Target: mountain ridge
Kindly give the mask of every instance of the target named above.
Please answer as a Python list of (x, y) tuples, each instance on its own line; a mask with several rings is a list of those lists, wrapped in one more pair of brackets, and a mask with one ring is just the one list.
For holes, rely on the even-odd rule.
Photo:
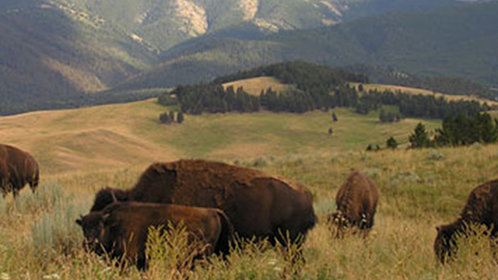
[[(441, 76), (470, 78), (490, 86), (498, 84), (498, 59), (494, 53), (498, 45), (498, 18), (494, 16), (498, 11), (498, 1), (485, 4), (474, 4), (469, 6), (433, 11), (405, 13), (401, 14), (394, 13), (362, 19), (330, 27), (307, 30), (281, 32), (250, 40), (243, 40), (211, 35), (195, 39), (183, 44), (183, 48), (174, 49), (164, 55), (164, 61), (152, 71), (144, 73), (118, 86), (117, 89), (133, 88), (143, 82), (150, 86), (156, 86), (154, 77), (163, 77), (161, 85), (174, 86), (178, 84), (206, 81), (218, 76), (264, 64), (269, 64), (280, 61), (304, 60), (335, 67), (362, 64), (380, 65), (396, 68), (400, 71), (423, 76)], [(192, 73), (197, 68), (202, 69), (211, 68), (209, 72), (199, 71)], [(170, 75), (172, 82), (168, 83)]]

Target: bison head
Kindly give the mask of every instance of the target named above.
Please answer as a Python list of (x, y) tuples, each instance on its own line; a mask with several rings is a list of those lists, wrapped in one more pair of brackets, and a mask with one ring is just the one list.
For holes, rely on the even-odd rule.
[(91, 212), (95, 211), (99, 211), (103, 209), (108, 205), (114, 202), (119, 201), (127, 201), (128, 199), (128, 192), (124, 190), (113, 188), (108, 187), (101, 189), (95, 196), (94, 203), (90, 211)]
[(434, 243), (434, 249), (436, 256), (443, 264), (447, 262), (451, 257), (454, 253), (456, 249), (456, 244), (455, 235), (456, 229), (455, 225), (451, 224), (449, 225), (437, 226), (436, 228), (437, 232), (437, 236)]
[(112, 246), (112, 242), (109, 235), (110, 231), (108, 225), (107, 227), (109, 216), (111, 214), (100, 212), (102, 211), (95, 211), (97, 212), (92, 212), (85, 216), (81, 216), (80, 218), (76, 220), (76, 223), (81, 226), (85, 239), (83, 243), (84, 248), (88, 250), (96, 253), (99, 255), (109, 252)]

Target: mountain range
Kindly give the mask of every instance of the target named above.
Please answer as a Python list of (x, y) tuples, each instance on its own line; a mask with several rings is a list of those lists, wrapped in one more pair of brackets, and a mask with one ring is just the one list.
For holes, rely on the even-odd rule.
[(473, 79), (487, 86), (496, 86), (498, 82), (498, 63), (495, 51), (498, 47), (498, 21), (494, 16), (498, 11), (498, 1), (410, 0), (132, 0), (0, 0), (0, 114), (36, 109), (68, 106), (89, 95), (100, 96), (102, 92), (170, 87), (183, 83), (207, 81), (219, 75), (273, 62), (293, 60), (306, 60), (332, 66), (342, 66), (356, 64), (380, 65), (415, 74), (465, 77)]

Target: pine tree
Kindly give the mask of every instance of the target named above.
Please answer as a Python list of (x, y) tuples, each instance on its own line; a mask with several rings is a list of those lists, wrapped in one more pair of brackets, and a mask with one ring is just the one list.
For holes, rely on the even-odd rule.
[(413, 134), (409, 136), (410, 146), (412, 148), (416, 148), (429, 147), (431, 143), (429, 139), (427, 131), (425, 130), (425, 126), (421, 123), (419, 123), (416, 127)]
[(390, 137), (386, 142), (386, 146), (389, 148), (396, 149), (398, 145), (397, 141), (392, 137)]

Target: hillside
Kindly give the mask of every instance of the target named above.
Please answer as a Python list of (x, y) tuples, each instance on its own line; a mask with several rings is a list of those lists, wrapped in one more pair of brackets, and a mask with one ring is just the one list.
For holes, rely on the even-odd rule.
[(53, 5), (34, 5), (34, 1), (26, 1), (27, 8), (0, 11), (0, 42), (0, 101), (0, 114), (43, 108), (54, 108), (70, 99), (85, 93), (97, 92), (108, 88), (120, 81), (148, 67), (154, 58), (149, 50), (114, 28), (95, 18)]
[[(347, 109), (335, 110), (340, 121), (332, 125), (330, 113), (314, 112), (299, 115), (284, 113), (276, 114), (267, 112), (252, 114), (212, 114), (196, 116), (188, 115), (182, 125), (161, 125), (158, 121), (159, 116), (165, 109), (154, 100), (123, 104), (99, 106), (79, 109), (30, 113), (0, 118), (1, 143), (10, 143), (32, 152), (39, 161), (45, 173), (69, 172), (98, 169), (104, 170), (140, 164), (160, 160), (171, 160), (179, 158), (245, 159), (313, 152), (314, 153), (351, 150), (364, 150), (369, 143), (383, 145), (388, 137), (393, 136), (401, 143), (405, 143), (419, 120), (407, 119), (395, 124), (381, 124), (378, 120), (378, 115), (373, 113), (366, 116), (356, 114)], [(423, 121), (430, 129), (439, 126), (439, 121)], [(327, 131), (331, 125), (334, 129), (333, 136), (328, 135)]]
[(243, 38), (250, 29), (252, 34), (260, 34), (271, 33), (286, 30), (298, 30), (331, 25), (345, 20), (393, 11), (434, 9), (440, 7), (449, 7), (459, 5), (459, 1), (449, 0), (419, 0), (415, 2), (403, 0), (375, 0), (371, 1), (357, 0), (310, 0), (306, 1), (292, 0), (283, 1), (279, 0), (225, 0), (221, 2), (210, 0), (170, 0), (148, 1), (124, 0), (56, 0), (68, 4), (82, 11), (97, 15), (119, 26), (128, 32), (132, 33), (161, 51), (165, 51), (177, 44), (189, 39), (213, 33), (224, 29), (239, 28)]
[(290, 31), (272, 35), (256, 40), (245, 40), (223, 37), (207, 36), (179, 46), (165, 55), (165, 61), (153, 69), (119, 86), (120, 89), (162, 86), (172, 86), (200, 81), (208, 81), (220, 75), (278, 61), (305, 60), (333, 66), (343, 66), (361, 63), (366, 64), (393, 66), (403, 72), (426, 76), (466, 77), (490, 86), (498, 84), (498, 62), (494, 51), (498, 45), (498, 16), (498, 1), (481, 4), (475, 4), (441, 10), (404, 13), (392, 13), (358, 20), (324, 28), (302, 31)]

